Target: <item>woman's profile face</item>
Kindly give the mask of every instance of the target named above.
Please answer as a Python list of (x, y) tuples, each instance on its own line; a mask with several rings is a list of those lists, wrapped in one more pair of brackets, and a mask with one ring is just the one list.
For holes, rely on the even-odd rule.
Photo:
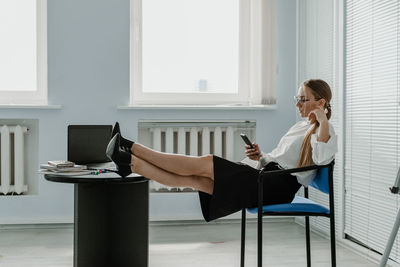
[[(302, 118), (308, 117), (308, 114), (313, 110), (320, 107), (321, 105), (321, 101), (317, 101), (321, 99), (315, 99), (315, 98), (311, 92), (311, 91), (312, 90), (305, 86), (301, 86), (298, 91), (296, 107), (298, 108), (299, 114), (300, 114)], [(323, 108), (323, 103), (322, 106)]]

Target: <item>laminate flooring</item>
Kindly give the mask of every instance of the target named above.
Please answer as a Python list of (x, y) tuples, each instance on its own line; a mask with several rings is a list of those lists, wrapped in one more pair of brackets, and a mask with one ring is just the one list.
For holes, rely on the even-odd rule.
[[(197, 267), (210, 266), (226, 267), (239, 266), (240, 252), (240, 223), (236, 222), (198, 223), (181, 223), (177, 222), (161, 223), (151, 223), (149, 230), (149, 267)], [(0, 226), (0, 267), (69, 267), (73, 265), (73, 232), (72, 225), (57, 225), (37, 226), (33, 225), (29, 228), (9, 228)], [(305, 239), (305, 228), (291, 221), (278, 221), (276, 222), (264, 222), (263, 266), (286, 267), (306, 266)], [(321, 267), (330, 266), (330, 244), (328, 240), (311, 232), (312, 266)], [(378, 265), (353, 252), (337, 245), (337, 267), (369, 267)], [(246, 266), (256, 266), (256, 222), (248, 222), (246, 235)]]

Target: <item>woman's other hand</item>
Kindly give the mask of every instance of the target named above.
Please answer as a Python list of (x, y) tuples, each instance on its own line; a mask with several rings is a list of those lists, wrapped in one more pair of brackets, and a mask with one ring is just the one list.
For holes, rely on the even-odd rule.
[(247, 157), (253, 160), (259, 160), (262, 156), (262, 154), (259, 148), (258, 144), (257, 144), (254, 142), (252, 143), (254, 148), (250, 148), (250, 146), (249, 145), (245, 145), (245, 152)]

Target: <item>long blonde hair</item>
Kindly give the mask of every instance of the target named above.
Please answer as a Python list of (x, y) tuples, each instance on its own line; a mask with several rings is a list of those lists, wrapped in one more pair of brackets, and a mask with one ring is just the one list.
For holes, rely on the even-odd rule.
[[(329, 86), (325, 81), (318, 79), (311, 79), (303, 82), (303, 87), (309, 88), (312, 94), (316, 100), (325, 99), (324, 110), (328, 110), (326, 115), (329, 121), (331, 117), (331, 108), (330, 103), (332, 96), (331, 90)], [(311, 141), (311, 137), (316, 131), (319, 126), (319, 123), (316, 119), (311, 129), (307, 133), (304, 139), (301, 147), (299, 160), (297, 166), (297, 167), (301, 167), (313, 165)]]

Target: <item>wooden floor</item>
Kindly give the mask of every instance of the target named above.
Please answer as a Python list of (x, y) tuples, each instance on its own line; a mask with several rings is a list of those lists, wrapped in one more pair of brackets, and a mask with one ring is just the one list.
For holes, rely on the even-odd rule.
[[(226, 267), (239, 266), (240, 244), (240, 223), (211, 223), (207, 224), (151, 223), (150, 228), (149, 267), (190, 267), (211, 266)], [(0, 267), (21, 267), (25, 266), (34, 267), (65, 267), (73, 265), (73, 230), (71, 225), (60, 225), (53, 228), (32, 225), (32, 229), (8, 229), (0, 226)], [(285, 266), (306, 266), (304, 228), (296, 223), (289, 221), (281, 222), (264, 222), (264, 266), (272, 266), (276, 267)], [(330, 248), (329, 241), (313, 233), (311, 237), (312, 255), (312, 266), (330, 266)], [(377, 266), (377, 264), (369, 261), (363, 257), (341, 247), (337, 245), (337, 267), (362, 267)], [(253, 221), (247, 224), (246, 261), (246, 266), (256, 266), (256, 225)]]

